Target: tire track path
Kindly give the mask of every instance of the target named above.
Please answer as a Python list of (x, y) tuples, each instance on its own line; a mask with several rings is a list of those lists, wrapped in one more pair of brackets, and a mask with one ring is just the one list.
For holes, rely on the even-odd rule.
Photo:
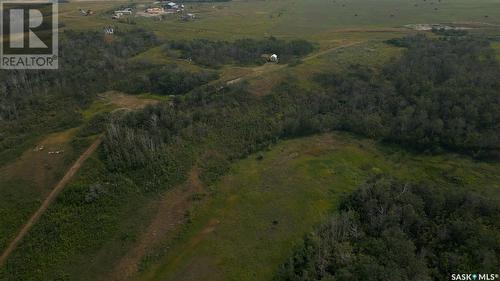
[(2, 266), (11, 254), (16, 248), (29, 231), (38, 221), (43, 214), (50, 206), (54, 202), (58, 195), (64, 188), (66, 185), (80, 169), (85, 161), (92, 155), (102, 142), (102, 136), (99, 136), (87, 149), (76, 161), (69, 169), (61, 180), (57, 184), (54, 188), (45, 199), (44, 201), (38, 209), (30, 218), (3, 252), (0, 258), (0, 266)]

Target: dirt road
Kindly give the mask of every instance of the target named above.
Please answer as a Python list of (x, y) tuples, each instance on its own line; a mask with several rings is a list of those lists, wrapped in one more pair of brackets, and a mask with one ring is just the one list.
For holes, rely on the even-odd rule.
[(89, 147), (70, 168), (63, 177), (49, 194), (44, 201), (37, 211), (34, 213), (12, 241), (5, 250), (0, 257), (0, 266), (2, 266), (10, 255), (15, 249), (35, 223), (39, 220), (41, 216), (53, 202), (66, 185), (81, 167), (85, 161), (98, 147), (102, 141), (102, 137), (98, 137)]

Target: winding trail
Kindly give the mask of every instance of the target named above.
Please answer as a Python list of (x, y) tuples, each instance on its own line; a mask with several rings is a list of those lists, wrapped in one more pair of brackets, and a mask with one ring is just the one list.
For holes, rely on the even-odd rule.
[(40, 218), (42, 215), (54, 201), (57, 197), (59, 193), (63, 190), (66, 185), (72, 178), (80, 169), (84, 162), (92, 155), (94, 151), (98, 148), (102, 141), (102, 136), (99, 136), (87, 149), (70, 168), (63, 177), (49, 194), (44, 201), (37, 211), (33, 214), (27, 222), (20, 230), (14, 239), (10, 243), (4, 251), (0, 257), (0, 266), (2, 266), (11, 254), (33, 226)]

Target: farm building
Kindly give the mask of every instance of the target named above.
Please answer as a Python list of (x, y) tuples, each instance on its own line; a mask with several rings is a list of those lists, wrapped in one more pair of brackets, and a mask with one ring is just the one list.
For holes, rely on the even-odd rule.
[(131, 15), (132, 15), (132, 8), (127, 8), (123, 9), (114, 11), (114, 14)]

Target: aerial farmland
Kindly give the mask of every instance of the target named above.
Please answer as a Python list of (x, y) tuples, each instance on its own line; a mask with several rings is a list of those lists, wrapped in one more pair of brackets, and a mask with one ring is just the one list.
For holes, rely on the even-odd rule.
[[(461, 274), (476, 274), (476, 278), (498, 278), (500, 263), (500, 43), (500, 2), (493, 0), (353, 0), (105, 1), (67, 0), (57, 2), (57, 18), (58, 69), (0, 69), (0, 280), (198, 280), (209, 281), (322, 280), (461, 280)], [(14, 40), (3, 32), (4, 47)]]

